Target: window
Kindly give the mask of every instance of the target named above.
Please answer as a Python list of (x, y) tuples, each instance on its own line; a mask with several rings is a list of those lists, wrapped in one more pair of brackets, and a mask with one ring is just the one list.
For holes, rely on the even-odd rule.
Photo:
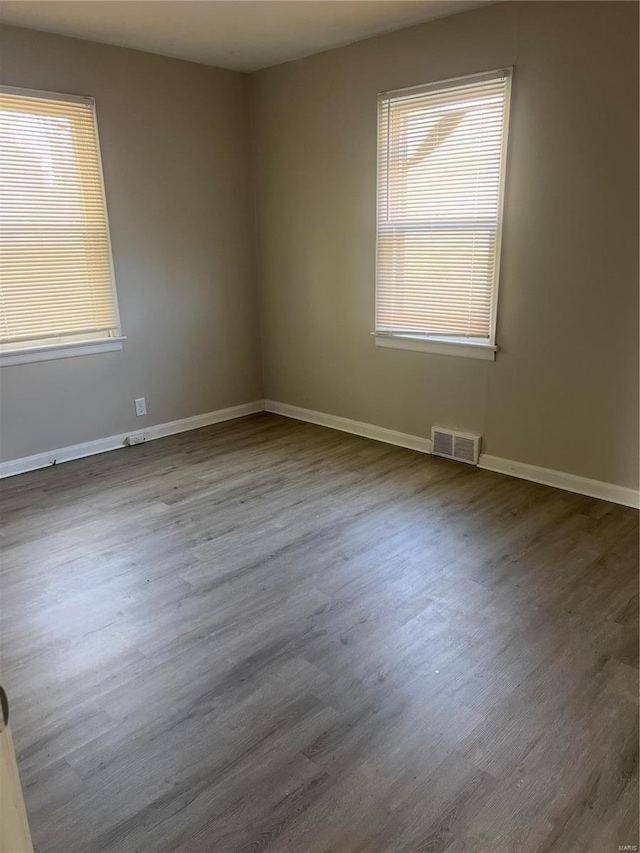
[(378, 345), (494, 359), (495, 355), (495, 329), (501, 222), (511, 71), (503, 70), (383, 94), (378, 97), (378, 191), (375, 337)]
[(0, 363), (7, 364), (122, 348), (120, 328), (112, 268), (108, 225), (93, 99), (0, 87)]

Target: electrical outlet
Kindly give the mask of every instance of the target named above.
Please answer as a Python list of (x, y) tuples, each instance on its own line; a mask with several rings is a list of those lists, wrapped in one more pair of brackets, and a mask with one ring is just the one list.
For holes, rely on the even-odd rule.
[(145, 397), (139, 398), (135, 400), (135, 404), (136, 414), (139, 417), (147, 414)]

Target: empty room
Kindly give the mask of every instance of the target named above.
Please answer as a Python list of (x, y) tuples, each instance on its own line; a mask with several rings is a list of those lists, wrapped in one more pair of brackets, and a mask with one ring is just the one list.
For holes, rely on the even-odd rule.
[(0, 13), (0, 853), (614, 853), (638, 850), (639, 302), (638, 259), (638, 11), (636, 0), (407, 0), (4, 0)]

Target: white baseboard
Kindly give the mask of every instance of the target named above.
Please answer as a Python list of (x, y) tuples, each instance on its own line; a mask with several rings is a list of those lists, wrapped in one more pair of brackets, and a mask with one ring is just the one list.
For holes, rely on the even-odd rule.
[(125, 439), (142, 433), (148, 441), (229, 420), (263, 411), (264, 405), (262, 400), (251, 402), (162, 424), (149, 426), (138, 430), (66, 447), (0, 463), (0, 478), (8, 477), (34, 470), (65, 462), (125, 447)]
[[(640, 493), (632, 489), (563, 472), (544, 468), (481, 453), (478, 467), (488, 470), (627, 506), (640, 509)], [(431, 453), (431, 443), (429, 439), (384, 428), (373, 425), (270, 400), (264, 400), (264, 407), (266, 411), (366, 437), (372, 439), (427, 453)]]
[(270, 400), (264, 400), (264, 409), (269, 412), (342, 431), (390, 444), (426, 453), (431, 453), (432, 444), (430, 439), (425, 438), (357, 421)]
[[(260, 400), (138, 430), (0, 463), (0, 479), (56, 464), (122, 448), (128, 437), (143, 433), (148, 441), (237, 418), (265, 410), (273, 413), (425, 453), (430, 453), (432, 447), (430, 439), (271, 400)], [(635, 508), (640, 508), (640, 493), (632, 489), (563, 472), (485, 454), (480, 454), (480, 468)]]
[(564, 472), (523, 463), (481, 453), (479, 461), (479, 468), (504, 474), (588, 496), (635, 508), (640, 508), (640, 493), (633, 489)]

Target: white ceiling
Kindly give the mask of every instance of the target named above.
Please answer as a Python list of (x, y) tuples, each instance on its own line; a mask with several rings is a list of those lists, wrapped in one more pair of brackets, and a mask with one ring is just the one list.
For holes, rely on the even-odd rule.
[(486, 5), (492, 0), (4, 0), (0, 5), (0, 20), (5, 23), (127, 47), (242, 71), (252, 71), (394, 30), (427, 20), (457, 13), (476, 6)]

